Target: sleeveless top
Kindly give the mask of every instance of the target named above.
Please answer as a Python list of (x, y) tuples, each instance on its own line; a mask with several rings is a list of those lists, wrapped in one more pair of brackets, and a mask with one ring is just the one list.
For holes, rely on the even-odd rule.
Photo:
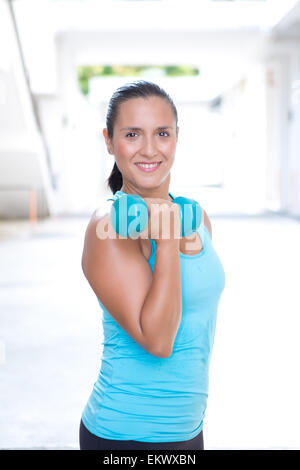
[[(118, 324), (98, 299), (103, 312), (103, 349), (100, 371), (82, 415), (82, 420), (87, 429), (95, 435), (106, 439), (119, 440), (131, 440), (149, 442), (168, 442), (183, 441), (191, 439), (201, 432), (207, 404), (209, 381), (209, 367), (215, 333), (218, 304), (225, 285), (225, 273), (221, 262), (215, 250), (209, 233), (202, 221), (198, 231), (203, 247), (202, 251), (194, 255), (180, 254), (181, 287), (182, 291), (182, 316), (173, 347), (172, 354), (165, 359), (152, 355), (136, 343)], [(148, 263), (154, 272), (156, 243), (151, 239), (151, 253)], [(118, 191), (114, 194), (114, 199), (125, 193)]]

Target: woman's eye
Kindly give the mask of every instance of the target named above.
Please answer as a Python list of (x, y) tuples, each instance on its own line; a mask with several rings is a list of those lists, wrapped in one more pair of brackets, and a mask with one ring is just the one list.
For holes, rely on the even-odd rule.
[(126, 134), (126, 137), (131, 136), (134, 134), (137, 134), (133, 132)]
[[(135, 137), (133, 136), (138, 135), (134, 132), (131, 132), (127, 134), (126, 133), (126, 137)], [(168, 136), (170, 135), (166, 132), (164, 131), (162, 131), (158, 134), (166, 134), (164, 135)]]

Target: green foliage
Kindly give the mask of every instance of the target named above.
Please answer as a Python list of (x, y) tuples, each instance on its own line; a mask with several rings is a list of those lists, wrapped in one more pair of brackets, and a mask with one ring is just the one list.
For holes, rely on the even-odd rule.
[(100, 66), (97, 65), (93, 66), (79, 66), (77, 69), (79, 86), (82, 93), (86, 96), (89, 92), (89, 81), (91, 77), (112, 76), (133, 76), (142, 77), (144, 71), (149, 70), (158, 69), (163, 71), (165, 76), (175, 77), (176, 76), (188, 76), (199, 75), (199, 69), (183, 65), (154, 66), (139, 66), (117, 65), (106, 65)]

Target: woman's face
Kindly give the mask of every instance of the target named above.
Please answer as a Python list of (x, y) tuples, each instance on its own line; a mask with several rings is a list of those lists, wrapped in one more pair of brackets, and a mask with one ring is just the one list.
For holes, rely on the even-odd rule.
[[(107, 132), (103, 132), (105, 137), (109, 152), (115, 155), (115, 160), (117, 165), (123, 176), (123, 183), (147, 189), (160, 186), (169, 174), (174, 161), (175, 156), (178, 132), (176, 134), (176, 120), (170, 104), (165, 100), (157, 96), (153, 96), (146, 99), (142, 98), (133, 98), (122, 103), (119, 107), (118, 116), (115, 123), (112, 140), (108, 139)], [(157, 163), (160, 162), (159, 166), (152, 171), (145, 171), (136, 163)]]

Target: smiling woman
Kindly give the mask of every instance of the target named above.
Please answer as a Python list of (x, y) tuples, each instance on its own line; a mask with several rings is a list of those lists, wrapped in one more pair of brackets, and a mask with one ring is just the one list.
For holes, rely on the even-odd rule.
[[(86, 230), (82, 260), (82, 269), (99, 302), (103, 312), (103, 351), (101, 369), (82, 414), (80, 425), (80, 448), (104, 450), (115, 449), (174, 449), (203, 450), (203, 424), (207, 402), (209, 365), (214, 339), (218, 303), (225, 284), (225, 276), (222, 264), (213, 247), (210, 232), (210, 222), (203, 208), (203, 222), (189, 237), (174, 237), (174, 228), (180, 220), (179, 207), (169, 189), (171, 170), (174, 162), (178, 137), (177, 112), (174, 103), (164, 90), (152, 82), (138, 81), (123, 86), (114, 93), (109, 104), (105, 128), (103, 132), (108, 152), (114, 156), (115, 162), (108, 183), (113, 195), (110, 199), (114, 201), (125, 195), (139, 195), (147, 205), (149, 213), (148, 224), (151, 236), (144, 232), (136, 239), (115, 237), (97, 238), (97, 227), (110, 225), (109, 213), (98, 215), (94, 212)], [(151, 216), (154, 202), (161, 209), (162, 219), (153, 220)], [(170, 221), (169, 237), (162, 236), (165, 221)]]

